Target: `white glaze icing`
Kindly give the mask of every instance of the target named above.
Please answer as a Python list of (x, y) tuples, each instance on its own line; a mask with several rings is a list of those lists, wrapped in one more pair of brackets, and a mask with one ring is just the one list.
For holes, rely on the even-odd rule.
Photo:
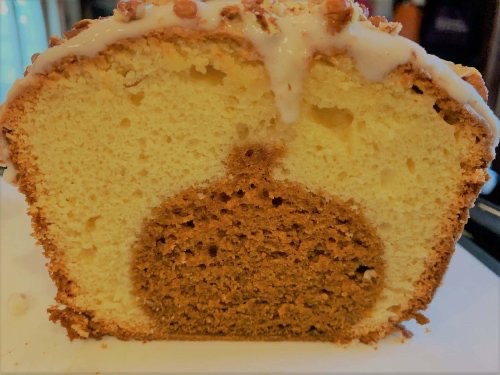
[[(309, 35), (321, 34), (323, 24), (314, 22), (317, 18), (316, 14), (306, 13), (291, 17), (277, 18), (277, 24), (282, 32), (271, 36), (261, 28), (255, 19), (255, 15), (251, 13), (245, 13), (243, 17), (244, 23), (244, 33), (261, 54), (265, 65), (270, 77), (273, 92), (275, 96), (277, 106), (280, 112), (282, 122), (293, 123), (299, 118), (299, 113), (303, 82), (309, 59), (314, 51), (309, 40)], [(302, 34), (302, 31), (309, 34)]]
[[(292, 123), (299, 119), (303, 80), (306, 73), (309, 60), (313, 53), (333, 47), (344, 49), (354, 58), (361, 73), (369, 80), (381, 80), (399, 65), (411, 62), (414, 66), (427, 72), (436, 84), (447, 92), (452, 98), (465, 105), (468, 110), (487, 124), (494, 137), (493, 149), (498, 143), (499, 127), (498, 120), (474, 88), (458, 76), (445, 61), (428, 54), (423, 48), (401, 36), (388, 34), (367, 23), (358, 21), (360, 10), (356, 4), (351, 22), (340, 32), (332, 35), (328, 32), (322, 6), (303, 6), (300, 12), (279, 11), (273, 14), (280, 32), (264, 32), (252, 12), (242, 12), (243, 34), (255, 47), (262, 57), (269, 74), (277, 105), (283, 122)], [(173, 3), (147, 8), (143, 18), (127, 23), (122, 23), (113, 17), (93, 22), (87, 29), (60, 45), (51, 48), (39, 55), (34, 64), (28, 68), (28, 75), (22, 80), (18, 80), (9, 93), (8, 101), (17, 95), (21, 88), (27, 84), (33, 75), (46, 73), (53, 63), (69, 55), (94, 56), (109, 45), (122, 39), (137, 37), (155, 29), (177, 26), (193, 29), (212, 30), (221, 24), (221, 10), (232, 4), (244, 9), (239, 0), (212, 0), (208, 2), (194, 0), (197, 4), (198, 11), (196, 19), (180, 19), (173, 11)]]

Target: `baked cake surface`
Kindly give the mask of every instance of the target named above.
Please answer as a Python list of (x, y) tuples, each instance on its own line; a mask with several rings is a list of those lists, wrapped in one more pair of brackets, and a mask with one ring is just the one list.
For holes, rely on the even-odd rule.
[(485, 88), (478, 71), (443, 62), (398, 35), (399, 25), (368, 17), (356, 3), (345, 1), (272, 2), (250, 1), (178, 1), (147, 7), (140, 1), (120, 2), (113, 18), (78, 23), (65, 40), (52, 40), (54, 46), (37, 57), (11, 91), (1, 113), (3, 159), (9, 163), (9, 172), (29, 202), (34, 232), (49, 259), (49, 271), (58, 288), (57, 304), (49, 309), (52, 320), (60, 320), (72, 339), (112, 335), (125, 339), (203, 339), (376, 341), (397, 328), (402, 321), (420, 316), (440, 282), (472, 204), (486, 178), (486, 170), (497, 142), (498, 121), (484, 103)]

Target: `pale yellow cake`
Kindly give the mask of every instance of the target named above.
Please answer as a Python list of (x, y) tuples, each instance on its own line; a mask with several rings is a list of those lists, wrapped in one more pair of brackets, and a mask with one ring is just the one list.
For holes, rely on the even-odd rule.
[(370, 17), (353, 1), (315, 0), (295, 2), (161, 0), (153, 7), (140, 1), (120, 2), (112, 18), (78, 23), (65, 39), (52, 39), (53, 46), (35, 58), (25, 75), (12, 89), (0, 115), (3, 157), (9, 167), (6, 171), (26, 196), (35, 234), (47, 255), (49, 272), (58, 287), (57, 304), (49, 309), (51, 318), (66, 327), (71, 338), (97, 338), (108, 334), (124, 339), (183, 339), (376, 341), (400, 327), (400, 322), (422, 316), (443, 276), (471, 207), (484, 181), (497, 139), (498, 122), (477, 91), (487, 95), (479, 72), (428, 56), (421, 48), (397, 35), (401, 26)]

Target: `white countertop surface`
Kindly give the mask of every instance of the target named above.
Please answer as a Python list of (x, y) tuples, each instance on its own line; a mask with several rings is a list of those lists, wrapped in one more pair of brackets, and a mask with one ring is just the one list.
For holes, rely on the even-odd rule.
[[(48, 321), (46, 308), (53, 303), (55, 288), (48, 275), (41, 249), (30, 236), (31, 227), (23, 197), (11, 186), (0, 181), (1, 340), (0, 345), (0, 373), (24, 373), (33, 372), (56, 373), (96, 373), (201, 372), (258, 373), (262, 372), (331, 373), (340, 372), (395, 373), (456, 372), (480, 374), (500, 372), (500, 307), (500, 279), (462, 248), (458, 246), (443, 283), (425, 314), (432, 322), (423, 328), (412, 321), (405, 326), (414, 332), (414, 337), (402, 343), (401, 336), (395, 335), (382, 340), (376, 347), (359, 344), (344, 346), (322, 343), (167, 342), (123, 342), (109, 337), (99, 341), (68, 341), (64, 329)], [(14, 300), (20, 293), (27, 296), (27, 309), (23, 314), (16, 313)]]

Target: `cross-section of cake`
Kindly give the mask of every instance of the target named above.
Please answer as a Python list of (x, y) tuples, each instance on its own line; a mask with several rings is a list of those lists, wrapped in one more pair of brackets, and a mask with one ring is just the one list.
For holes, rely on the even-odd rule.
[(51, 39), (52, 47), (35, 57), (24, 78), (15, 83), (0, 114), (2, 153), (10, 177), (26, 196), (36, 238), (46, 251), (49, 272), (58, 287), (57, 304), (49, 309), (51, 319), (61, 321), (72, 339), (111, 335), (124, 339), (197, 339), (377, 341), (426, 308), (443, 276), (471, 206), (484, 181), (497, 139), (498, 121), (485, 102), (486, 89), (478, 71), (442, 61), (397, 34), (401, 26), (366, 14), (358, 4), (345, 0), (273, 1), (157, 1), (155, 5), (132, 1), (119, 3), (112, 18), (81, 22), (63, 39)]

